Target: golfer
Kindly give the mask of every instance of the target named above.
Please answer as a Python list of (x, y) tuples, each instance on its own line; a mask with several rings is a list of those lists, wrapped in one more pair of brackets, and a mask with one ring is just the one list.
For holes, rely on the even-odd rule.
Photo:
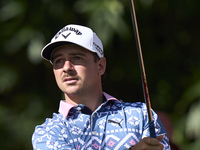
[(104, 56), (103, 46), (100, 39), (98, 37), (90, 28), (78, 25), (71, 24), (64, 27), (53, 37), (50, 43), (43, 48), (41, 54), (43, 58), (51, 63), (57, 84), (61, 91), (64, 93), (65, 99), (60, 101), (58, 113), (54, 113), (52, 118), (49, 118), (41, 125), (36, 126), (35, 130), (32, 137), (33, 150), (126, 150), (124, 149), (139, 150), (141, 149), (146, 150), (170, 150), (169, 141), (165, 130), (161, 122), (156, 113), (152, 111), (154, 120), (155, 130), (157, 138), (150, 138), (146, 105), (140, 102), (134, 103), (128, 103), (118, 99), (102, 91), (102, 77), (106, 69), (106, 59)]

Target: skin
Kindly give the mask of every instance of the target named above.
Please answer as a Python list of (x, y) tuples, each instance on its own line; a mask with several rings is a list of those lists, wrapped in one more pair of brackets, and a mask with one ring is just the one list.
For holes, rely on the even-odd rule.
[[(53, 51), (52, 56), (51, 62), (53, 63), (53, 70), (57, 84), (60, 89), (64, 93), (66, 102), (75, 105), (82, 104), (88, 107), (91, 111), (95, 111), (98, 106), (103, 102), (103, 98), (101, 80), (101, 76), (105, 73), (106, 67), (106, 60), (104, 57), (94, 62), (94, 54), (91, 52), (79, 46), (72, 44), (63, 45), (58, 47)], [(163, 150), (163, 145), (159, 143), (163, 139), (162, 135), (155, 138), (145, 137), (138, 143), (130, 148), (132, 150)]]
[(146, 137), (139, 141), (140, 142), (130, 148), (130, 150), (163, 150), (164, 148), (164, 146), (159, 142), (162, 141), (163, 137), (163, 135), (160, 135), (156, 138), (154, 138)]
[(95, 62), (94, 59), (94, 54), (91, 52), (79, 46), (72, 44), (67, 44), (69, 45), (64, 45), (56, 48), (53, 52), (52, 56), (53, 70), (57, 84), (63, 93), (64, 93), (66, 102), (74, 105), (81, 104), (85, 105), (93, 111), (103, 102), (102, 88), (101, 83), (101, 75), (105, 74), (106, 64), (106, 60), (104, 57), (99, 60)]

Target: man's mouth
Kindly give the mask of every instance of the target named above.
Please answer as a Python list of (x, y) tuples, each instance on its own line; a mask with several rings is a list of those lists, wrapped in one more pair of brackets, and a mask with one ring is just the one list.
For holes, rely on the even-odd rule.
[(73, 84), (77, 82), (79, 80), (77, 78), (73, 77), (64, 77), (63, 80), (63, 82), (69, 84)]

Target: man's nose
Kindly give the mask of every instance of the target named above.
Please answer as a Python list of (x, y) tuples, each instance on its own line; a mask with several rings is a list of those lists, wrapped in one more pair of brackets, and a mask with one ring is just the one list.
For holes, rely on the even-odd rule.
[(68, 60), (66, 61), (65, 62), (63, 68), (63, 69), (65, 72), (74, 70), (74, 66), (73, 63), (72, 63)]

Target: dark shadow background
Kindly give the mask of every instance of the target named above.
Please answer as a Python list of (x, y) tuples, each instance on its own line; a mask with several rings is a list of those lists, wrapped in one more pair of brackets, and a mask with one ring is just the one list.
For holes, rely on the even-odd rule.
[[(41, 50), (61, 28), (68, 24), (78, 24), (88, 26), (92, 28), (102, 40), (108, 65), (107, 64), (106, 78), (103, 86), (104, 91), (124, 101), (129, 102), (144, 101), (138, 59), (131, 19), (129, 0), (38, 0), (1, 0), (0, 3), (0, 149), (13, 150), (27, 150), (32, 149), (31, 138), (33, 132), (36, 125), (44, 123), (46, 117), (51, 117), (53, 112), (57, 112), (59, 101), (63, 96), (57, 86), (54, 78), (51, 64), (41, 59), (40, 54)], [(152, 106), (155, 111), (161, 111), (166, 113), (169, 117), (171, 121), (173, 129), (172, 141), (176, 144), (183, 150), (197, 150), (200, 146), (200, 100), (199, 102), (200, 94), (200, 41), (200, 12), (199, 8), (200, 4), (199, 0), (182, 1), (180, 0), (135, 0), (135, 4), (143, 54)]]

